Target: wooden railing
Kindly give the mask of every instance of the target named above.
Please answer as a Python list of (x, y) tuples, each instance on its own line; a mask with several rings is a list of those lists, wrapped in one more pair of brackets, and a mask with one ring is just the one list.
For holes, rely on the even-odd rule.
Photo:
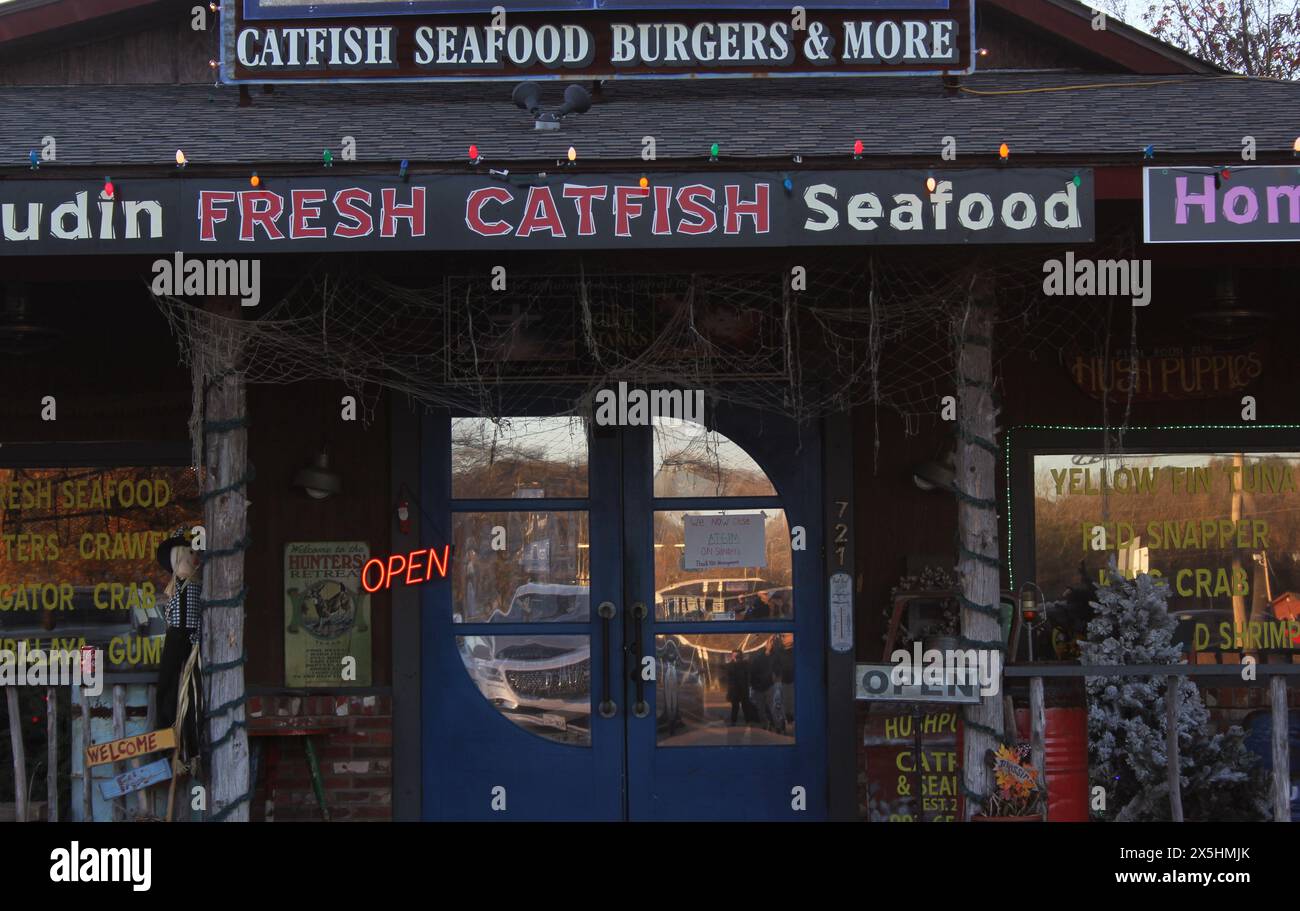
[[(1249, 666), (1257, 680), (1243, 680), (1243, 672), (1248, 666), (1244, 664), (1105, 665), (1053, 664), (1008, 665), (1004, 670), (1005, 678), (1027, 678), (1029, 682), (1032, 756), (1041, 781), (1046, 781), (1045, 756), (1045, 715), (1043, 691), (1045, 678), (1119, 677), (1123, 676), (1233, 678), (1237, 680), (1222, 685), (1247, 686), (1268, 678), (1271, 715), (1272, 798), (1274, 822), (1291, 822), (1290, 787), (1289, 718), (1287, 677), (1300, 676), (1300, 665), (1255, 663)], [(1174, 821), (1183, 822), (1176, 720), (1180, 711), (1180, 688), (1173, 687), (1175, 698), (1167, 700), (1167, 745), (1171, 816)]]
[[(15, 821), (29, 822), (27, 762), (22, 733), (18, 686), (5, 686), (15, 784)], [(58, 779), (60, 730), (58, 694), (64, 687), (52, 686), (46, 688), (47, 718), (47, 821), (58, 822), (61, 790)], [(69, 735), (70, 749), (82, 757), (81, 799), (83, 821), (94, 820), (92, 792), (92, 770), (85, 765), (86, 748), (91, 742), (91, 716), (90, 701), (83, 688), (81, 695), (81, 736), (75, 743)], [(112, 683), (113, 736), (116, 740), (126, 736), (127, 684), (155, 679), (155, 674), (137, 675), (116, 676), (121, 682)], [(147, 701), (145, 731), (153, 731), (155, 722), (155, 685), (149, 682), (146, 693)], [(145, 816), (151, 814), (148, 789), (136, 792), (138, 815)], [(114, 821), (128, 819), (126, 798), (116, 798), (112, 803)], [(113, 764), (113, 773), (141, 765), (141, 758)], [(106, 683), (111, 675), (105, 674)], [(69, 733), (72, 728), (69, 718)]]

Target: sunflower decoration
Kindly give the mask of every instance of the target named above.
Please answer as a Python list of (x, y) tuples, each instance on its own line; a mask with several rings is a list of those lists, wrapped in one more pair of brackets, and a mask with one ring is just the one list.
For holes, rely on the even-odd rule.
[(1041, 815), (1044, 795), (1039, 782), (1038, 773), (1031, 763), (1027, 746), (1002, 744), (992, 753), (995, 789), (988, 802), (988, 815), (997, 817)]

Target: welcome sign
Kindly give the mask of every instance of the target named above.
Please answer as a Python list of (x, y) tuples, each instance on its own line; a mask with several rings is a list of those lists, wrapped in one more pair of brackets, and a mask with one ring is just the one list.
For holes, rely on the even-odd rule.
[(1228, 243), (1300, 241), (1300, 166), (1257, 166), (1224, 168), (1146, 168), (1144, 179), (1144, 207), (1145, 239), (1146, 243)]
[(380, 251), (592, 250), (597, 249), (980, 244), (1090, 242), (1095, 231), (1092, 172), (1057, 169), (984, 169), (937, 172), (935, 192), (926, 190), (927, 171), (810, 171), (784, 175), (720, 171), (661, 174), (621, 176), (563, 173), (518, 182), (482, 174), (435, 176), (421, 179), (316, 177), (269, 178), (255, 188), (244, 180), (190, 179), (119, 181), (109, 199), (98, 182), (58, 180), (0, 182), (0, 256), (119, 253), (166, 254)]
[(566, 3), (393, 3), (382, 0), (343, 0), (334, 4), (251, 0), (223, 22), (221, 79), (228, 83), (287, 81), (295, 82), (657, 78), (965, 73), (972, 71), (974, 55), (973, 0), (913, 0), (901, 2), (777, 3), (578, 2)]

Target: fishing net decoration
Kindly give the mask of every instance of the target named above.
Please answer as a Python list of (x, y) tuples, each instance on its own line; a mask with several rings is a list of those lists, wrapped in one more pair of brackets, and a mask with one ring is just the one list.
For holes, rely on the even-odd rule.
[[(1100, 297), (1047, 298), (1043, 293), (1044, 261), (1064, 258), (1065, 248), (986, 248), (782, 251), (783, 269), (765, 252), (764, 270), (646, 274), (597, 270), (587, 259), (568, 260), (566, 271), (509, 277), (508, 291), (494, 290), (489, 273), (447, 276), (429, 286), (411, 287), (370, 271), (311, 268), (281, 299), (255, 318), (220, 317), (178, 297), (155, 296), (188, 365), (237, 362), (246, 383), (283, 384), (307, 380), (339, 381), (356, 394), (364, 420), (371, 420), (382, 389), (407, 394), (418, 403), (496, 417), (548, 401), (558, 380), (577, 390), (570, 413), (590, 418), (593, 392), (619, 383), (704, 390), (706, 402), (737, 403), (803, 420), (866, 405), (901, 415), (907, 433), (916, 433), (956, 386), (952, 314), (966, 305), (973, 280), (991, 282), (996, 290), (995, 356), (1058, 361), (1078, 349), (1121, 351), (1128, 344), (1129, 320), (1110, 316), (1115, 303)], [(1136, 241), (1128, 230), (1074, 250), (1077, 257), (1130, 259)], [(807, 289), (791, 290), (791, 263), (806, 269)]]

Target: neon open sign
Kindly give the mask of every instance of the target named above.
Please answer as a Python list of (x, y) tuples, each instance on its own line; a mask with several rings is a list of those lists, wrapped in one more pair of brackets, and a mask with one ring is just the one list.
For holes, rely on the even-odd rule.
[[(450, 545), (443, 545), (440, 558), (436, 548), (421, 549), (405, 554), (393, 554), (386, 559), (377, 557), (369, 559), (363, 566), (361, 577), (362, 588), (369, 593), (390, 588), (396, 575), (404, 575), (402, 581), (408, 585), (419, 584), (431, 580), (435, 571), (440, 578), (445, 578), (447, 574), (450, 549)], [(378, 575), (374, 585), (370, 584), (372, 566), (378, 569)], [(422, 575), (415, 573), (422, 570)], [(427, 563), (423, 561), (427, 555)]]

